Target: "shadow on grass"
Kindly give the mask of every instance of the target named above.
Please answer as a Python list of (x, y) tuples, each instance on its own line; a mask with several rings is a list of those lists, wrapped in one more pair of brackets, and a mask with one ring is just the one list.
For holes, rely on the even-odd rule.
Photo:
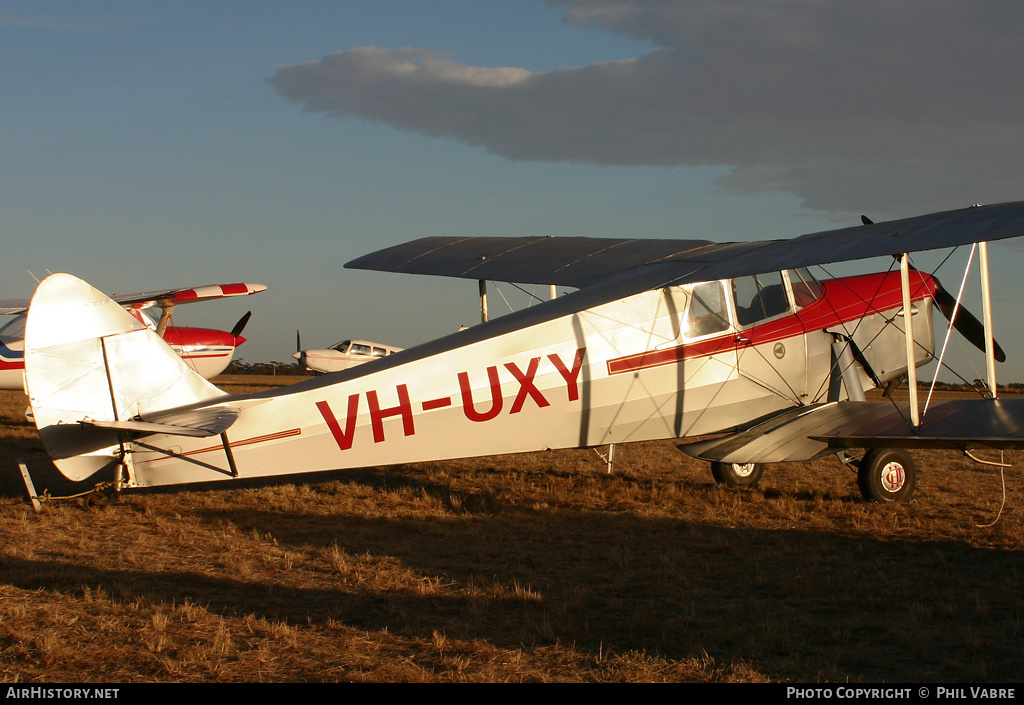
[[(375, 518), (345, 514), (316, 515), (248, 509), (196, 509), (201, 522), (220, 526), (229, 521), (243, 531), (273, 536), (279, 547), (301, 554), (320, 570), (315, 587), (291, 585), (285, 572), (248, 581), (210, 576), (207, 571), (103, 570), (75, 560), (0, 558), (1, 583), (32, 591), (72, 592), (98, 586), (115, 600), (181, 603), (188, 599), (224, 616), (254, 615), (299, 626), (338, 623), (361, 630), (385, 630), (428, 640), (435, 631), (511, 649), (563, 643), (591, 653), (642, 650), (675, 660), (708, 654), (720, 663), (751, 662), (773, 678), (800, 680), (847, 678), (855, 680), (1020, 680), (1024, 642), (1020, 552), (977, 549), (947, 541), (901, 541), (848, 538), (818, 531), (733, 529), (697, 522), (568, 509), (533, 510), (500, 505), (489, 513), (425, 518)], [(346, 555), (396, 566), (439, 587), (424, 592), (383, 578), (352, 580), (344, 568), (332, 570), (317, 559), (335, 546)], [(370, 471), (369, 483), (385, 481)], [(428, 486), (426, 491), (442, 493), (448, 489)]]

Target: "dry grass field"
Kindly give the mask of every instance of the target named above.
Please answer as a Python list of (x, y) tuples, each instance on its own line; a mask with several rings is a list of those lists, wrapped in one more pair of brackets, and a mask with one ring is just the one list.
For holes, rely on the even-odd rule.
[[(277, 483), (239, 481), (193, 490), (125, 493), (118, 503), (92, 510), (80, 500), (48, 501), (38, 515), (27, 502), (15, 460), (25, 457), (40, 489), (55, 495), (80, 490), (62, 483), (23, 416), (25, 401), (21, 394), (0, 392), (0, 682), (567, 681), (799, 682), (1024, 681), (1024, 517), (1020, 454), (1008, 455), (1005, 507), (1000, 472), (949, 452), (916, 452), (920, 478), (914, 502), (897, 505), (868, 504), (860, 498), (854, 476), (831, 458), (797, 466), (771, 466), (757, 489), (737, 492), (714, 486), (707, 467), (682, 455), (671, 442), (621, 446), (611, 476), (594, 451), (564, 451), (325, 473)], [(245, 391), (244, 380), (220, 380), (232, 391)]]

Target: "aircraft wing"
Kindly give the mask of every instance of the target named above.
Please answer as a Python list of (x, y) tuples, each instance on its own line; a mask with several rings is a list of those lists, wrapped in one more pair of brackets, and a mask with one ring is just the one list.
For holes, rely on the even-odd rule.
[(0, 315), (9, 315), (13, 316), (23, 314), (28, 310), (29, 304), (29, 299), (9, 299), (7, 300), (0, 300)]
[[(264, 291), (267, 287), (261, 284), (247, 283), (208, 285), (197, 287), (161, 290), (128, 294), (116, 294), (109, 297), (126, 308), (145, 308), (156, 305), (176, 305), (220, 298), (255, 294)], [(30, 300), (24, 299), (0, 300), (0, 315), (20, 315), (28, 310)]]
[(898, 220), (813, 233), (792, 239), (723, 243), (698, 240), (625, 239), (534, 237), (510, 238), (464, 237), (430, 237), (381, 250), (346, 263), (348, 268), (537, 284), (554, 284), (584, 288), (639, 266), (669, 263), (674, 267), (660, 267), (649, 288), (748, 275), (784, 269), (952, 247), (965, 244), (1024, 236), (1024, 201), (973, 207)]
[(267, 287), (261, 284), (247, 283), (235, 283), (231, 284), (217, 284), (188, 288), (169, 289), (128, 294), (112, 294), (111, 299), (125, 307), (138, 308), (144, 308), (156, 305), (164, 306), (175, 305), (228, 297), (250, 295), (264, 291)]
[(945, 401), (930, 407), (916, 432), (909, 427), (910, 410), (907, 404), (891, 404), (875, 401), (847, 401), (826, 403), (789, 409), (731, 435), (720, 438), (682, 445), (680, 449), (694, 457), (705, 460), (729, 463), (805, 461), (833, 453), (844, 448), (972, 449), (985, 448), (1008, 450), (1024, 448), (1024, 398), (1003, 399), (965, 399)]
[(638, 266), (682, 257), (708, 247), (719, 247), (714, 242), (699, 240), (611, 239), (576, 237), (561, 238), (549, 237), (494, 238), (482, 237), (429, 237), (378, 251), (347, 263), (348, 268), (537, 284), (555, 284), (581, 288), (600, 281), (610, 275)]

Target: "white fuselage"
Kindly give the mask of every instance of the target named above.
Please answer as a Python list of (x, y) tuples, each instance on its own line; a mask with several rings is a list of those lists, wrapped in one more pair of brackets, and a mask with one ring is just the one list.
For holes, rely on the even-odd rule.
[(300, 361), (308, 370), (321, 373), (329, 373), (343, 371), (364, 363), (383, 358), (401, 351), (401, 348), (360, 340), (344, 340), (326, 349), (317, 349), (301, 350), (293, 354), (294, 358)]
[[(823, 329), (845, 327), (850, 334), (866, 312), (816, 301), (797, 304), (787, 275), (788, 311), (748, 324), (740, 323), (746, 311), (730, 298), (715, 331), (703, 334), (700, 327), (708, 322), (692, 307), (697, 284), (645, 292), (576, 312), (557, 315), (525, 327), (502, 327), (500, 319), (403, 353), (365, 369), (302, 383), (280, 391), (226, 399), (222, 404), (242, 411), (227, 433), (238, 477), (249, 477), (646, 440), (706, 434), (731, 428), (777, 410), (819, 400), (827, 393), (833, 336)], [(221, 441), (156, 435), (144, 437), (128, 456), (130, 484), (142, 486), (225, 479), (233, 473)], [(917, 365), (931, 358), (930, 297), (917, 295), (929, 322), (915, 333), (922, 348)], [(868, 313), (890, 322), (898, 320), (899, 305)], [(729, 292), (730, 281), (723, 281), (720, 292)], [(873, 383), (861, 372), (864, 387)]]

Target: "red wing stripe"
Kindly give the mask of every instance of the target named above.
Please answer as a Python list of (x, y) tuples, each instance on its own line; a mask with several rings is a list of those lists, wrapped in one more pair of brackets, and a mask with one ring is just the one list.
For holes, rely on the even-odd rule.
[(249, 290), (246, 283), (234, 283), (236, 284), (221, 285), (220, 287), (226, 296), (235, 295), (248, 294)]

